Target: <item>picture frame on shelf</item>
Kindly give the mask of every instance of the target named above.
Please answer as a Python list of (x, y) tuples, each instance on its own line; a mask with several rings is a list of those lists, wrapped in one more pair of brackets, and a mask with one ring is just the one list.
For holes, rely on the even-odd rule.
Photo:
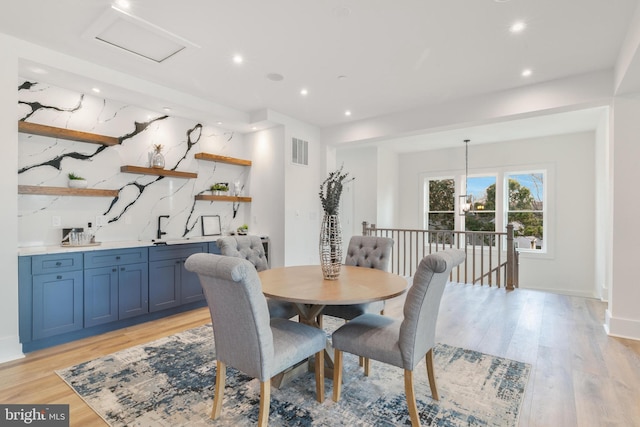
[(201, 215), (201, 222), (202, 236), (212, 236), (221, 235), (221, 224), (219, 215)]

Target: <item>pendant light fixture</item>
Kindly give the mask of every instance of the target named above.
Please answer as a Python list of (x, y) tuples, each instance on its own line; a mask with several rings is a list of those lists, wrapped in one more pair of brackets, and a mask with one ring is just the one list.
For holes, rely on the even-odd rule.
[[(459, 195), (459, 215), (464, 216), (471, 210), (473, 206), (472, 195), (468, 194)], [(468, 144), (470, 141), (469, 139), (465, 139), (465, 180), (464, 189), (465, 193), (467, 193), (468, 189)]]

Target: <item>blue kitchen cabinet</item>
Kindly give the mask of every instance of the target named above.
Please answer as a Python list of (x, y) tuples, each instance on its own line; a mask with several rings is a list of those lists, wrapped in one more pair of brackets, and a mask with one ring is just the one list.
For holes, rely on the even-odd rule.
[(208, 253), (208, 243), (192, 243), (176, 245), (149, 247), (149, 311), (154, 312), (205, 299), (197, 274), (185, 270), (184, 263), (189, 256), (196, 253)]
[(61, 254), (33, 256), (31, 262), (31, 320), (31, 338), (28, 331), (21, 330), (24, 334), (23, 341), (36, 340), (83, 329), (83, 290), (82, 255), (77, 253)]
[(147, 267), (148, 251), (144, 248), (135, 248), (131, 249), (96, 251), (84, 253), (84, 326), (89, 327), (148, 313), (148, 271)]
[(131, 264), (120, 267), (118, 279), (119, 301), (119, 319), (124, 319), (148, 313), (149, 309), (148, 293), (149, 285), (148, 264), (146, 263)]

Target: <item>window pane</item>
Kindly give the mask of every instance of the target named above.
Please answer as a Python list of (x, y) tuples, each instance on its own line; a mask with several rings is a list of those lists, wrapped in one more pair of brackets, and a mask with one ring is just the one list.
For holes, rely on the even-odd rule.
[(472, 195), (473, 199), (474, 210), (482, 210), (495, 211), (496, 176), (485, 176), (483, 177), (471, 177), (467, 178), (467, 194)]
[(508, 176), (509, 197), (509, 211), (519, 210), (543, 211), (543, 174), (539, 173), (532, 173), (530, 174), (517, 174)]
[(434, 212), (453, 212), (455, 208), (455, 187), (453, 179), (446, 179), (442, 180), (429, 180), (429, 211)]
[(429, 218), (428, 230), (453, 230), (454, 226), (455, 218), (454, 213), (430, 213), (428, 218)]
[(495, 231), (495, 212), (479, 212), (475, 212), (469, 213), (465, 216), (465, 231)]
[(543, 212), (510, 212), (508, 215), (508, 222), (514, 224), (514, 235), (532, 238), (542, 241), (543, 237)]

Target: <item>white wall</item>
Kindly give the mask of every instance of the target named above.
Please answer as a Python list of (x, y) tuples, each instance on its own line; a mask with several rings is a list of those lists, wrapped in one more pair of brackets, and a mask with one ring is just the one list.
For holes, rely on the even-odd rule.
[(595, 146), (595, 218), (595, 250), (594, 256), (596, 260), (594, 276), (594, 294), (603, 300), (608, 300), (608, 288), (610, 284), (611, 259), (610, 255), (611, 247), (611, 204), (612, 198), (610, 188), (611, 159), (610, 153), (610, 138), (609, 119), (608, 115), (603, 117), (596, 131)]
[[(280, 115), (279, 121), (285, 125), (284, 159), (285, 179), (284, 185), (285, 203), (284, 217), (285, 223), (285, 266), (319, 264), (319, 254), (318, 250), (321, 218), (322, 212), (319, 196), (319, 187), (325, 175), (327, 161), (324, 146), (320, 139), (318, 128), (285, 116)], [(292, 163), (291, 142), (293, 137), (308, 141), (308, 165), (304, 166)]]
[[(469, 153), (469, 174), (487, 172), (497, 169), (507, 171), (524, 167), (546, 167), (548, 171), (548, 229), (547, 242), (550, 250), (545, 254), (522, 253), (520, 265), (520, 287), (547, 290), (573, 295), (595, 296), (594, 284), (595, 206), (595, 175), (593, 166), (595, 161), (595, 136), (593, 132), (470, 146)], [(422, 177), (426, 174), (443, 175), (464, 173), (460, 166), (464, 167), (464, 148), (435, 150), (418, 153), (402, 154), (399, 158), (400, 193), (399, 203), (402, 207), (399, 227), (422, 228)]]
[(377, 204), (377, 226), (383, 227), (390, 226), (395, 223), (401, 208), (398, 195), (399, 181), (399, 158), (398, 154), (387, 149), (378, 149), (378, 160), (377, 169), (378, 173), (377, 188), (378, 193)]
[(284, 183), (285, 169), (283, 165), (284, 151), (284, 126), (278, 126), (273, 128), (245, 135), (245, 142), (249, 148), (252, 161), (251, 174), (251, 189), (252, 201), (251, 205), (250, 232), (261, 235), (266, 235), (270, 237), (270, 265), (275, 267), (284, 265), (285, 251), (284, 241), (285, 229), (285, 218), (284, 214), (285, 196), (282, 190)]
[(0, 95), (0, 138), (3, 142), (2, 156), (0, 156), (0, 168), (3, 184), (0, 191), (2, 199), (2, 209), (0, 209), (0, 222), (3, 226), (3, 236), (0, 248), (0, 269), (2, 273), (2, 281), (0, 285), (0, 362), (17, 358), (22, 355), (21, 348), (18, 338), (18, 319), (17, 254), (16, 249), (18, 245), (17, 194), (18, 177), (16, 173), (18, 162), (17, 123), (15, 119), (17, 100), (17, 80), (18, 60), (17, 53), (11, 41), (0, 34)]

